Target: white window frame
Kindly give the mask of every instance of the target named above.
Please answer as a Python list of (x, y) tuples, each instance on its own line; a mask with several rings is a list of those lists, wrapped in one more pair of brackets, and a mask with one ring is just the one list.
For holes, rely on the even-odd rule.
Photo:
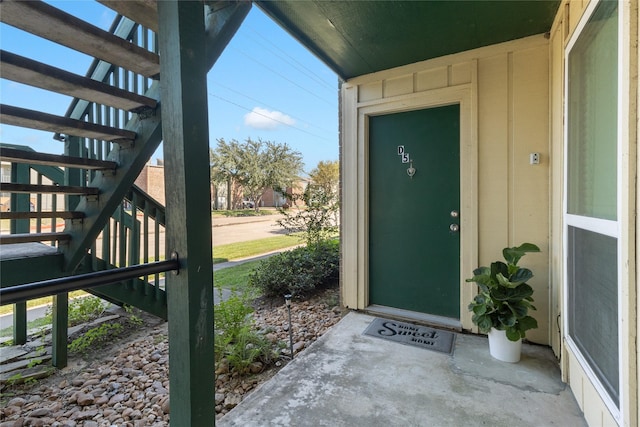
[(624, 138), (620, 131), (627, 124), (625, 117), (628, 113), (628, 108), (624, 102), (625, 98), (623, 90), (627, 87), (623, 79), (629, 77), (623, 66), (624, 44), (624, 20), (626, 8), (618, 4), (618, 49), (617, 122), (618, 131), (616, 148), (617, 150), (616, 217), (615, 221), (576, 215), (568, 213), (569, 155), (568, 149), (569, 87), (569, 55), (579, 37), (601, 0), (592, 0), (584, 12), (576, 28), (565, 47), (564, 58), (564, 115), (565, 119), (564, 132), (564, 171), (563, 184), (564, 188), (563, 203), (563, 240), (564, 254), (563, 258), (564, 298), (563, 309), (565, 313), (569, 313), (569, 273), (568, 268), (569, 248), (568, 229), (572, 227), (597, 233), (615, 238), (617, 242), (618, 306), (618, 363), (619, 405), (614, 402), (570, 335), (569, 315), (565, 315), (563, 320), (565, 341), (611, 414), (620, 425), (624, 425), (622, 416), (625, 412), (626, 398), (624, 375), (623, 336), (627, 331), (623, 329), (623, 293), (621, 284), (623, 275), (628, 274), (624, 268), (622, 260), (625, 252), (622, 242), (622, 221), (627, 219), (623, 216), (623, 169), (622, 142)]

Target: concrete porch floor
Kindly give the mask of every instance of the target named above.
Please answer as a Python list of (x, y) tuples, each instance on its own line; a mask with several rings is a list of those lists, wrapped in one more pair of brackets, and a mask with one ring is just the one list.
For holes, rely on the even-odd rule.
[(457, 426), (586, 426), (583, 416), (568, 386), (561, 382), (556, 360), (548, 348), (523, 344), (522, 360), (515, 365), (490, 358), (486, 337), (457, 334), (453, 356), (363, 335), (364, 330), (375, 317), (351, 311), (326, 334), (215, 424), (219, 426)]

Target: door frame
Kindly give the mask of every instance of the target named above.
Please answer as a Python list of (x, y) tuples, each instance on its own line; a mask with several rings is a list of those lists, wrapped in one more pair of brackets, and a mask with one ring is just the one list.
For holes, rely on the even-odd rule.
[[(458, 223), (458, 217), (452, 218), (450, 212), (460, 210), (460, 103), (453, 103), (449, 105), (382, 115), (369, 115), (369, 214), (369, 311), (392, 314), (456, 328), (460, 328), (460, 233), (451, 231), (450, 226)], [(398, 143), (404, 147), (419, 172), (417, 178), (408, 178), (407, 164), (400, 163), (397, 147)], [(423, 276), (430, 270), (434, 276)], [(439, 183), (434, 188), (434, 179)]]
[(369, 233), (369, 137), (368, 133), (370, 116), (382, 115), (456, 104), (460, 105), (460, 295), (460, 327), (477, 332), (477, 328), (471, 320), (471, 314), (466, 308), (476, 294), (475, 288), (464, 281), (478, 265), (478, 193), (477, 82), (477, 61), (473, 60), (471, 70), (471, 83), (371, 101), (358, 102), (357, 85), (344, 84), (342, 91), (343, 123), (353, 124), (342, 129), (342, 139), (346, 142), (343, 147), (342, 168), (343, 193), (354, 197), (343, 197), (342, 214), (342, 226), (343, 258), (349, 261), (344, 264), (343, 281), (349, 284), (343, 284), (343, 302), (346, 307), (365, 310), (369, 305), (369, 265), (368, 261)]

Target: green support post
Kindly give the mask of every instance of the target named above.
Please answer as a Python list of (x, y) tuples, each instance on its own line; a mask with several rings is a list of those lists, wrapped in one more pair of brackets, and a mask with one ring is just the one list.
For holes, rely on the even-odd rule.
[[(21, 345), (26, 343), (27, 339), (27, 311), (26, 302), (21, 302), (14, 305), (13, 328), (13, 341), (14, 345)], [(30, 169), (28, 165), (23, 164), (11, 163), (11, 182), (23, 184), (28, 184), (30, 180)], [(15, 194), (11, 194), (10, 205), (11, 212), (30, 211), (30, 201), (29, 194)], [(10, 234), (23, 233), (30, 233), (30, 223), (29, 219), (10, 220)]]
[(59, 368), (66, 367), (68, 358), (67, 345), (68, 332), (67, 328), (68, 324), (68, 293), (64, 292), (53, 296), (52, 329), (52, 366)]
[[(67, 344), (68, 338), (68, 293), (64, 292), (53, 296), (52, 312), (52, 365), (58, 368), (62, 368), (67, 366), (68, 356)], [(83, 146), (81, 137), (67, 136), (65, 140), (65, 155), (77, 157), (82, 157)], [(81, 186), (82, 182), (83, 170), (72, 168), (65, 168), (64, 177), (64, 185), (73, 186)], [(77, 206), (80, 200), (80, 196), (66, 195), (65, 200), (66, 209), (70, 211), (74, 210)]]
[(163, 120), (162, 125), (164, 145), (167, 230), (167, 252), (177, 252), (180, 259), (180, 274), (168, 274), (166, 281), (168, 302), (171, 424), (178, 426), (210, 426), (215, 424), (213, 325), (213, 282), (208, 150), (209, 151), (205, 38), (203, 2), (173, 1), (158, 2), (159, 27), (159, 44), (161, 59), (161, 104)]
[[(74, 136), (66, 136), (65, 141), (65, 148), (64, 152), (66, 156), (82, 157), (82, 139)], [(64, 175), (64, 185), (71, 186), (82, 186), (82, 180), (83, 170), (74, 168), (65, 168)], [(65, 195), (66, 209), (70, 211), (76, 208), (80, 200), (80, 196), (76, 195)]]
[(14, 345), (21, 345), (26, 343), (27, 339), (27, 311), (26, 302), (21, 302), (14, 304), (13, 323), (13, 341)]

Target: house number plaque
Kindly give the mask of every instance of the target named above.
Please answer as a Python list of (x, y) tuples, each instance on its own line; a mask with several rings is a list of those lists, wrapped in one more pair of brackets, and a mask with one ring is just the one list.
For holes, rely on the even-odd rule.
[(407, 168), (407, 172), (408, 176), (412, 178), (415, 174), (416, 170), (413, 166), (413, 161), (410, 157), (409, 153), (405, 152), (405, 147), (402, 145), (398, 146), (397, 147), (397, 153), (401, 158), (401, 162), (404, 164), (409, 164), (409, 168)]

